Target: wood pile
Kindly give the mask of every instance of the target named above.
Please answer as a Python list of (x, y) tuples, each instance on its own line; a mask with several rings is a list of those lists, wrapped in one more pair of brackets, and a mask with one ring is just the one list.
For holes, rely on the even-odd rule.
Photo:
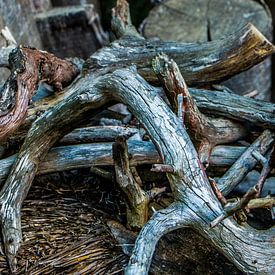
[[(3, 256), (0, 260), (0, 272), (36, 274), (113, 274), (117, 273), (134, 274), (212, 274), (227, 272), (234, 274), (272, 274), (274, 267), (274, 190), (267, 190), (266, 178), (271, 182), (274, 175), (275, 103), (258, 100), (270, 98), (270, 63), (265, 61), (275, 52), (275, 47), (269, 40), (272, 27), (269, 12), (263, 1), (253, 7), (249, 1), (232, 0), (232, 6), (216, 1), (201, 2), (200, 8), (194, 9), (193, 1), (165, 1), (154, 8), (144, 23), (141, 34), (132, 24), (127, 0), (118, 0), (113, 11), (112, 27), (116, 39), (110, 44), (105, 32), (93, 21), (94, 38), (102, 42), (84, 62), (80, 57), (64, 59), (46, 51), (16, 44), (10, 33), (5, 35), (8, 46), (0, 48), (0, 66), (10, 69), (10, 75), (0, 90), (0, 216), (2, 234)], [(86, 20), (92, 16), (90, 6), (79, 7), (66, 7), (35, 15), (41, 25), (51, 22), (52, 28), (65, 24), (68, 32), (70, 21)], [(165, 40), (178, 31), (160, 31), (161, 25), (177, 11), (185, 25), (176, 42), (153, 39), (156, 35)], [(259, 171), (259, 175), (248, 188), (244, 186), (240, 194), (235, 191), (253, 169)], [(227, 9), (237, 15), (238, 19), (227, 25)], [(182, 5), (190, 7), (188, 17), (182, 10)], [(243, 7), (250, 16), (238, 16), (236, 9), (243, 15)], [(247, 17), (251, 17), (259, 28), (246, 21)], [(216, 23), (222, 9), (226, 16)], [(265, 223), (261, 225), (254, 220), (260, 216)], [(193, 43), (181, 42), (187, 36)], [(197, 20), (190, 19), (195, 13)]]

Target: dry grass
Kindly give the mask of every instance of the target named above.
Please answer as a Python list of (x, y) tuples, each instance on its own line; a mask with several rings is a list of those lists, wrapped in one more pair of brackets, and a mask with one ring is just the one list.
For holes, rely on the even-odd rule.
[[(111, 274), (120, 273), (127, 262), (127, 258), (122, 252), (105, 225), (104, 219), (99, 217), (100, 210), (94, 208), (76, 198), (76, 192), (63, 184), (51, 184), (51, 188), (46, 184), (47, 180), (42, 180), (31, 189), (30, 195), (23, 205), (22, 214), (23, 243), (18, 256), (18, 269), (17, 274)], [(5, 259), (2, 255), (0, 258), (0, 274), (9, 274)], [(78, 186), (78, 192), (87, 193), (91, 187), (87, 188), (87, 184)], [(101, 196), (100, 191), (98, 195)]]

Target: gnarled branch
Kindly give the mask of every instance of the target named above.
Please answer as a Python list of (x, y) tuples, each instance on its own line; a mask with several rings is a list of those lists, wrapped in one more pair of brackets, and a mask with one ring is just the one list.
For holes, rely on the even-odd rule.
[(36, 91), (39, 81), (45, 81), (56, 88), (57, 90), (61, 90), (63, 85), (68, 85), (80, 71), (70, 62), (60, 59), (49, 53), (30, 48), (22, 47), (18, 47), (9, 54), (9, 61), (11, 68), (11, 74), (2, 89), (0, 103), (0, 141), (4, 139), (18, 128), (26, 116), (27, 108), (32, 96)]
[(135, 230), (143, 227), (143, 225), (147, 222), (148, 218), (149, 208), (149, 202), (156, 196), (160, 193), (164, 191), (163, 189), (154, 190), (150, 190), (149, 192), (144, 191), (139, 184), (140, 179), (136, 181), (136, 177), (139, 175), (134, 176), (130, 168), (129, 156), (128, 151), (128, 147), (126, 141), (124, 137), (120, 136), (116, 140), (112, 147), (113, 151), (113, 157), (116, 176), (116, 180), (120, 188), (125, 194), (127, 209), (127, 225), (131, 228)]
[(200, 112), (195, 102), (191, 96), (184, 80), (177, 65), (173, 60), (169, 60), (167, 56), (162, 54), (156, 57), (153, 61), (153, 68), (163, 86), (165, 87), (167, 97), (171, 105), (173, 112), (179, 115), (183, 122), (198, 152), (201, 163), (205, 166), (209, 166), (209, 160), (212, 149), (219, 144), (231, 143), (242, 138), (246, 135), (246, 131), (244, 127), (238, 123), (228, 120), (228, 119), (208, 117)]

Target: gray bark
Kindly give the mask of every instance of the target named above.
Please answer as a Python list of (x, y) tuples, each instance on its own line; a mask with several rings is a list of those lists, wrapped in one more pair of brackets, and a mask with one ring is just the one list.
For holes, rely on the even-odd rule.
[[(112, 152), (112, 143), (97, 143), (95, 144), (85, 144), (61, 146), (52, 148), (44, 159), (39, 165), (37, 175), (39, 175), (61, 171), (84, 168), (88, 168), (92, 166), (106, 166), (113, 165)], [(136, 166), (140, 165), (161, 163), (161, 160), (155, 147), (151, 142), (131, 140), (128, 141), (129, 151), (131, 156), (130, 163), (131, 166)], [(210, 166), (220, 167), (227, 167), (235, 163), (235, 162), (246, 149), (246, 147), (228, 146), (218, 146), (213, 149), (210, 159)], [(7, 158), (0, 160), (0, 182), (3, 182), (7, 177), (16, 159), (16, 154)], [(78, 136), (77, 142), (80, 140)]]
[[(157, 6), (152, 9), (140, 28), (146, 38), (157, 37), (165, 41), (192, 42), (202, 42), (211, 41), (225, 37), (238, 30), (248, 23), (255, 25), (268, 39), (272, 40), (272, 20), (270, 12), (264, 1), (244, 0), (168, 0)], [(236, 93), (243, 95), (253, 91), (257, 94), (255, 98), (269, 100), (271, 93), (271, 60), (269, 59), (245, 72), (240, 74), (223, 83), (230, 88)]]
[[(262, 60), (273, 52), (274, 48), (252, 25), (248, 25), (238, 33), (221, 40), (210, 42), (203, 45), (195, 44), (159, 43), (136, 38), (125, 37), (115, 42), (111, 46), (97, 52), (87, 60), (80, 75), (55, 102), (53, 106), (45, 111), (32, 125), (19, 152), (6, 181), (0, 193), (2, 233), (5, 251), (11, 268), (15, 265), (14, 260), (22, 239), (20, 215), (21, 207), (41, 162), (46, 156), (50, 148), (63, 136), (79, 124), (100, 111), (102, 107), (116, 101), (124, 103), (145, 127), (153, 141), (165, 166), (172, 168), (167, 175), (175, 201), (173, 205), (156, 213), (144, 227), (137, 239), (133, 253), (126, 271), (127, 274), (143, 274), (148, 272), (156, 243), (163, 234), (176, 228), (189, 226), (196, 230), (217, 248), (241, 270), (248, 273), (267, 274), (272, 273), (275, 247), (272, 237), (272, 230), (261, 233), (247, 226), (241, 227), (229, 218), (211, 229), (209, 224), (223, 213), (223, 208), (212, 190), (194, 147), (181, 121), (171, 110), (154, 87), (148, 84), (146, 80), (152, 81), (156, 79), (151, 68), (151, 59), (162, 50), (178, 60), (180, 69), (189, 83), (198, 84), (217, 81), (249, 68)], [(127, 68), (132, 63), (136, 64), (137, 70), (133, 67)]]

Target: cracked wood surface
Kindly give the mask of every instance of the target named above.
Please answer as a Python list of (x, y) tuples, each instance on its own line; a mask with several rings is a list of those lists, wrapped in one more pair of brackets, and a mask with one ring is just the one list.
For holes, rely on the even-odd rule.
[[(147, 38), (159, 38), (165, 41), (190, 42), (199, 42), (204, 43), (207, 41), (211, 41), (225, 37), (238, 30), (248, 23), (251, 23), (259, 29), (268, 39), (272, 40), (272, 20), (270, 11), (264, 1), (244, 0), (171, 0), (167, 0), (153, 8), (140, 27), (141, 33)], [(256, 94), (256, 98), (269, 101), (271, 93), (271, 62), (270, 58), (260, 64), (252, 68), (246, 72), (240, 74), (225, 82), (224, 85), (230, 88), (236, 93), (243, 95), (254, 91)]]
[(133, 64), (137, 66), (139, 73), (148, 81), (157, 82), (157, 77), (152, 70), (151, 63), (152, 59), (158, 54), (163, 52), (175, 61), (179, 67), (182, 74), (188, 85), (195, 85), (221, 81), (245, 70), (262, 61), (268, 56), (274, 52), (274, 47), (253, 25), (249, 24), (233, 34), (226, 37), (226, 38), (204, 43), (205, 44), (191, 43), (167, 42), (138, 39), (135, 37), (126, 36), (110, 44), (110, 46), (99, 50), (88, 59), (84, 67), (84, 71), (108, 68), (112, 67), (117, 68)]
[[(126, 272), (130, 274), (144, 274), (149, 270), (150, 262), (156, 243), (162, 234), (177, 227), (191, 225), (210, 241), (241, 270), (250, 273), (268, 274), (272, 269), (272, 256), (274, 252), (274, 242), (271, 238), (272, 231), (266, 231), (260, 235), (257, 231), (248, 227), (240, 228), (231, 220), (227, 220), (210, 230), (209, 223), (222, 213), (223, 209), (212, 190), (194, 147), (178, 117), (174, 115), (165, 102), (161, 99), (157, 90), (148, 84), (145, 80), (155, 81), (156, 77), (151, 67), (151, 61), (156, 53), (163, 51), (174, 59), (179, 62), (180, 69), (189, 84), (198, 84), (219, 81), (253, 66), (274, 52), (274, 46), (263, 37), (258, 30), (251, 25), (247, 25), (240, 31), (223, 39), (203, 44), (181, 44), (170, 42), (154, 42), (125, 36), (91, 56), (85, 63), (80, 77), (75, 80), (63, 97), (41, 115), (32, 125), (8, 177), (0, 193), (2, 232), (5, 250), (11, 269), (15, 268), (15, 257), (22, 238), (21, 231), (20, 210), (40, 163), (54, 143), (79, 123), (87, 120), (89, 116), (94, 115), (104, 106), (109, 104), (113, 100), (125, 103), (145, 127), (152, 139), (164, 164), (172, 166), (174, 172), (167, 175), (176, 201), (171, 207), (156, 213), (143, 229), (137, 240), (135, 248)], [(138, 72), (133, 67), (120, 69), (131, 64), (137, 65)], [(147, 231), (151, 225), (155, 225), (152, 230)], [(147, 233), (154, 232), (153, 236)], [(144, 80), (138, 73), (146, 78)], [(260, 254), (265, 251), (264, 255)]]

